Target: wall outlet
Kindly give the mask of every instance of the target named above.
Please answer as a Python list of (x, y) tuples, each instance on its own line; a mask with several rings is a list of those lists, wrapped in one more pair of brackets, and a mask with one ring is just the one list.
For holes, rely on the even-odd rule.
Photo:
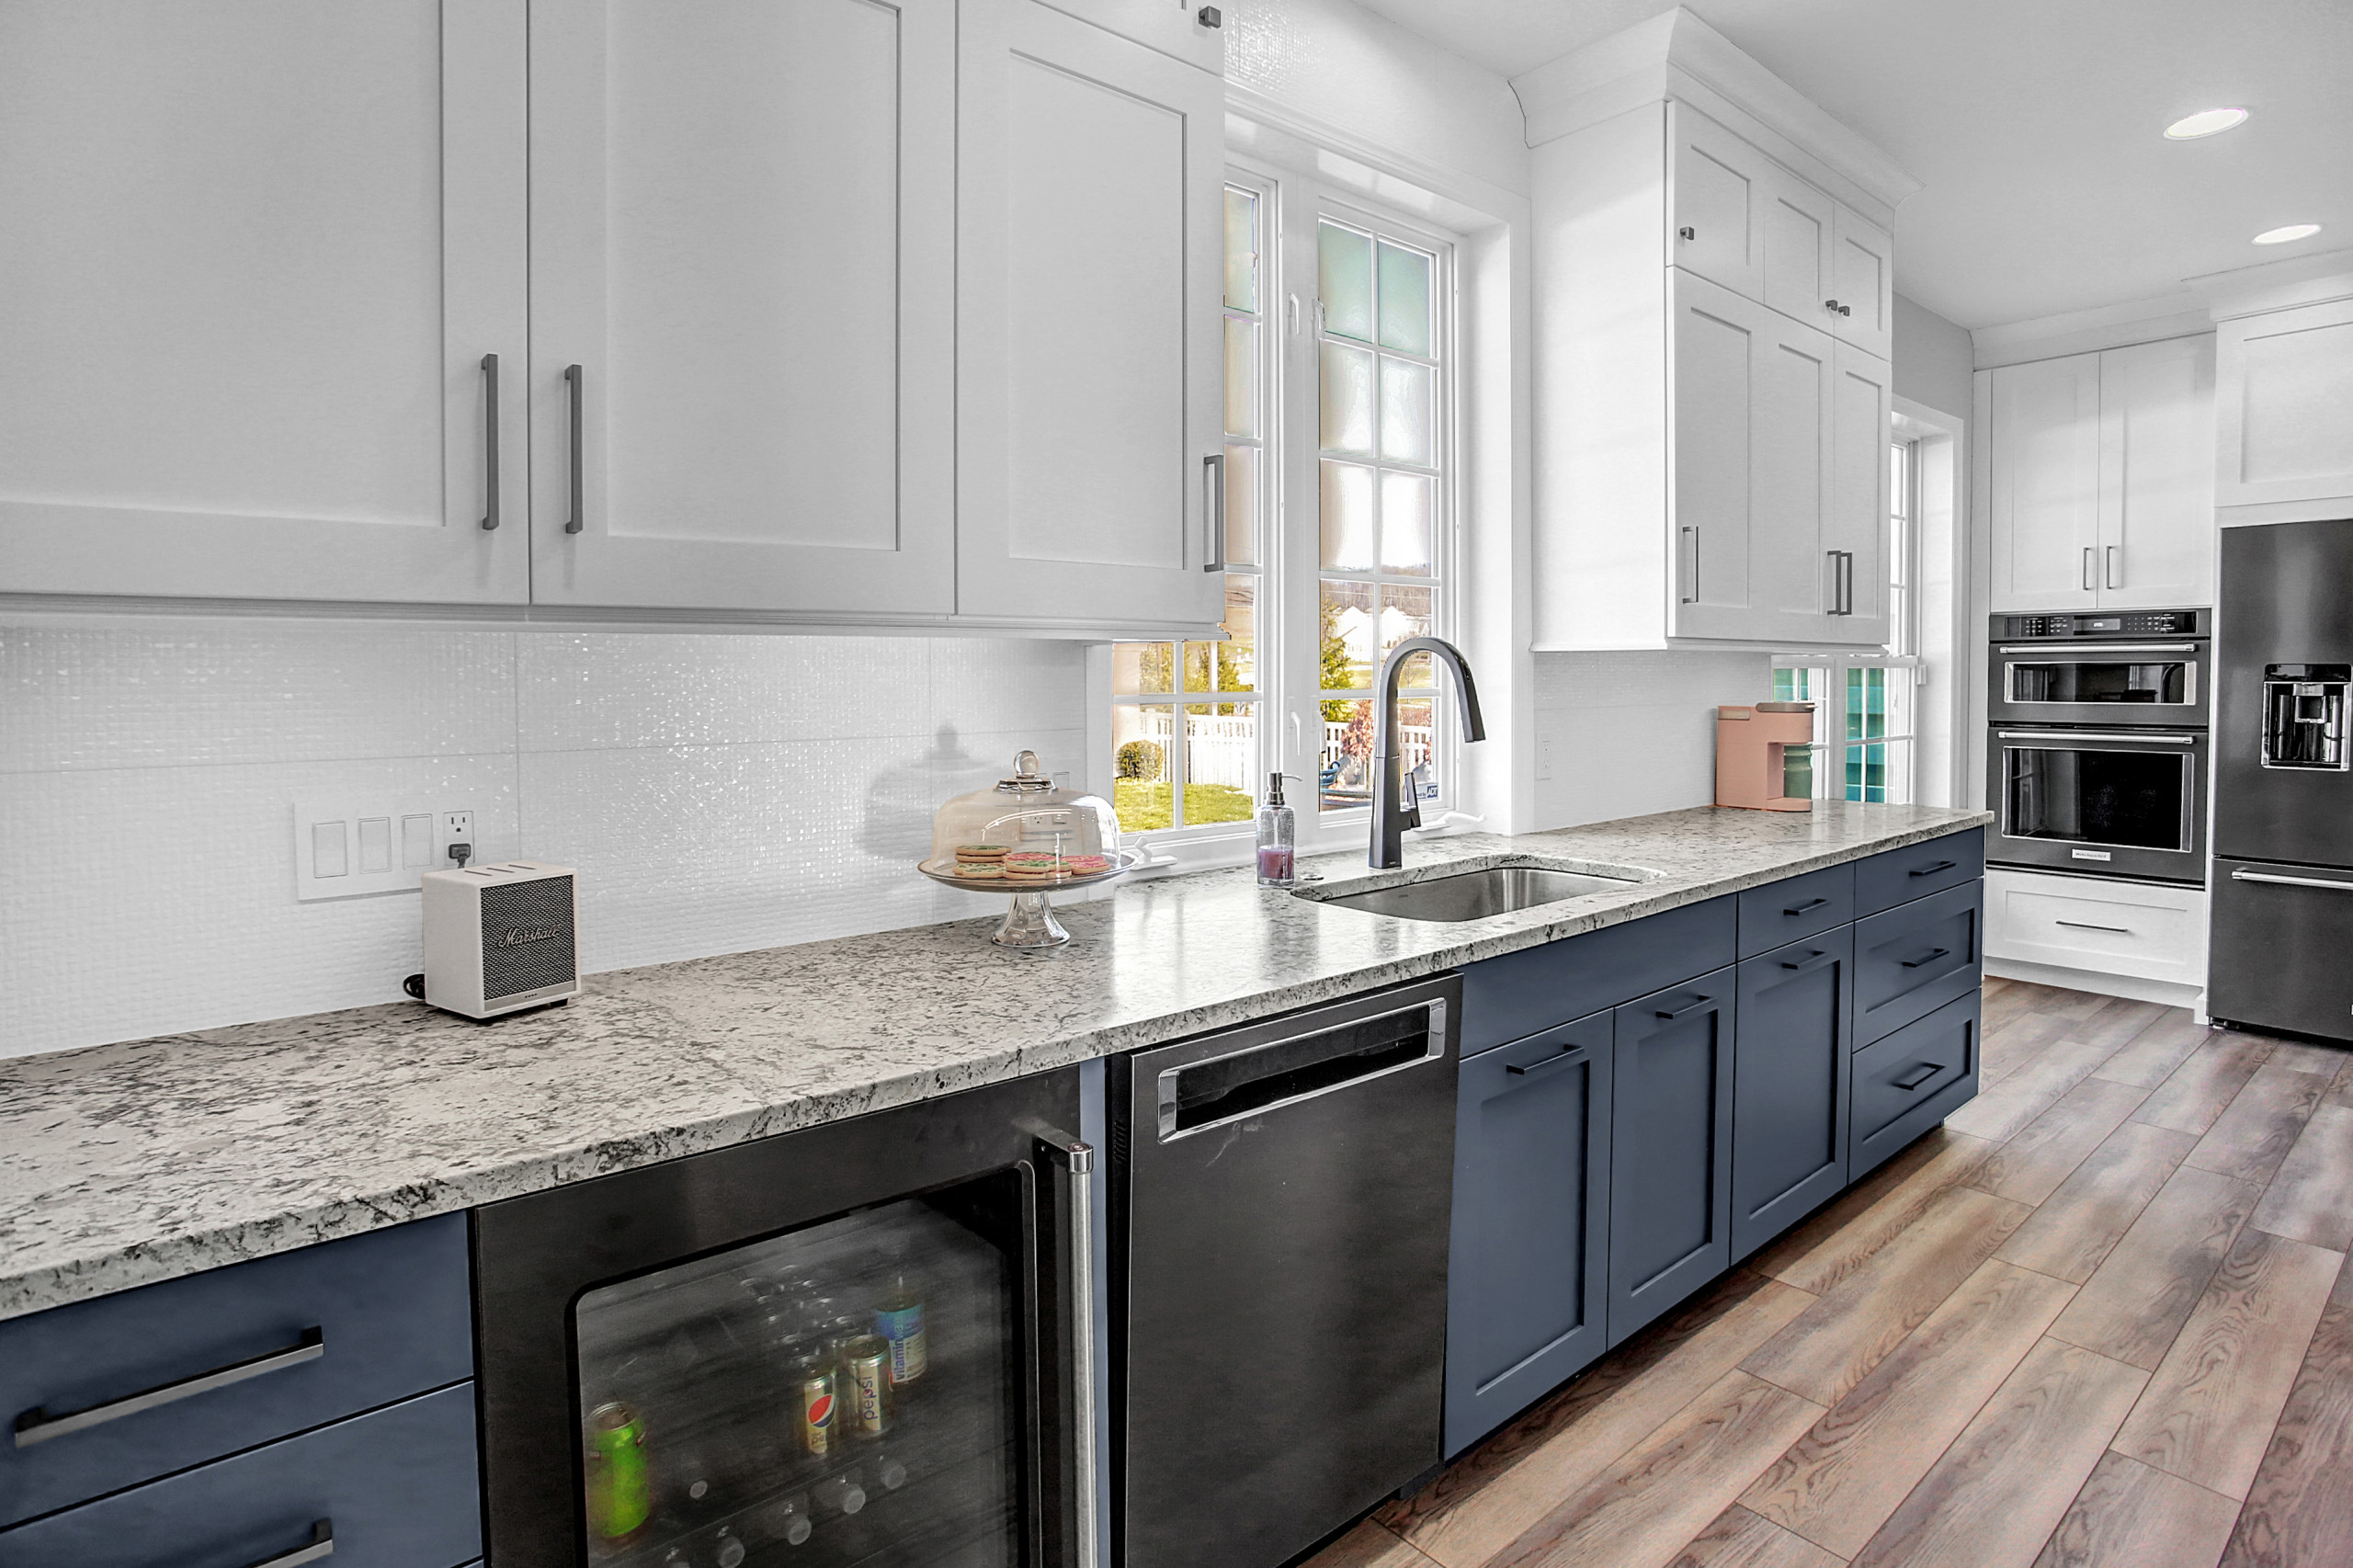
[(1534, 778), (1538, 781), (1552, 781), (1554, 774), (1554, 742), (1552, 738), (1540, 733), (1536, 742), (1536, 755)]
[(427, 807), (375, 801), (298, 801), (291, 811), (298, 902), (417, 891), (422, 873), (453, 867), (447, 851), (450, 843), (474, 843), (474, 813), (470, 811), (436, 811)]

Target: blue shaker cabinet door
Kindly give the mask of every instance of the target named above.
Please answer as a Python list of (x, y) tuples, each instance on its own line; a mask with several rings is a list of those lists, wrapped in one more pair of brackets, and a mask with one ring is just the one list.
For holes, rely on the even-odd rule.
[(1733, 1165), (1732, 1259), (1736, 1262), (1844, 1187), (1847, 1180), (1849, 1090), (1853, 1025), (1853, 929), (1845, 926), (1746, 960), (1739, 966)]
[(70, 1565), (112, 1568), (255, 1568), (328, 1544), (313, 1560), (319, 1568), (451, 1568), (481, 1555), (480, 1503), (473, 1385), (468, 1382), (293, 1437), (0, 1531), (0, 1568)]
[(1736, 971), (1728, 967), (1618, 1007), (1615, 1023), (1608, 1338), (1614, 1346), (1729, 1266)]
[(1461, 1065), (1453, 1197), (1443, 1452), (1451, 1458), (1598, 1356), (1605, 1347), (1613, 1014), (1605, 1011), (1472, 1058)]

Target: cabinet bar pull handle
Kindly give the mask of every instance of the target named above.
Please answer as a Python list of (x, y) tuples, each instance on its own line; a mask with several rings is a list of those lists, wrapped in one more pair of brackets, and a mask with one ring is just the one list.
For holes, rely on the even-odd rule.
[(1666, 1020), (1677, 1019), (1709, 1007), (1713, 1004), (1713, 997), (1701, 995), (1690, 1004), (1677, 1009), (1655, 1009), (1655, 1017)]
[(1830, 901), (1826, 898), (1816, 898), (1793, 907), (1785, 908), (1782, 913), (1787, 916), (1795, 917), (1827, 904)]
[(1584, 1046), (1573, 1045), (1546, 1059), (1530, 1064), (1508, 1064), (1506, 1069), (1507, 1074), (1525, 1076), (1540, 1073), (1582, 1056), (1585, 1052)]
[(332, 1555), (334, 1549), (331, 1521), (326, 1518), (313, 1522), (312, 1542), (294, 1551), (256, 1562), (250, 1568), (297, 1568), (301, 1565), (319, 1561)]
[(1904, 1077), (1893, 1081), (1893, 1086), (1907, 1092), (1917, 1089), (1944, 1070), (1942, 1064), (1923, 1063)]
[(2120, 585), (2117, 579), (2118, 545), (2105, 546), (2104, 586), (2109, 589), (2116, 589)]
[(1698, 603), (1699, 598), (1699, 531), (1696, 525), (1686, 525), (1679, 528), (1679, 542), (1683, 547), (1688, 564), (1678, 602), (1688, 604)]
[(1203, 458), (1203, 512), (1208, 536), (1204, 572), (1214, 574), (1225, 571), (1226, 498), (1224, 493), (1224, 458), (1222, 453)]
[(1842, 551), (1843, 581), (1842, 613), (1851, 617), (1855, 612), (1855, 556), (1853, 551)]
[(1801, 972), (1819, 968), (1832, 960), (1836, 955), (1826, 950), (1816, 950), (1808, 959), (1799, 961), (1782, 961), (1780, 967), (1787, 971)]
[(1938, 948), (1917, 959), (1903, 961), (1902, 966), (1908, 969), (1921, 967), (1940, 958), (1949, 955), (1950, 949), (1944, 948)]
[(1913, 869), (1908, 874), (1912, 879), (1937, 874), (1956, 868), (1959, 862), (1947, 859), (1927, 867)]
[(2095, 547), (2083, 547), (2082, 557), (2081, 587), (2084, 592), (2091, 592), (2095, 589), (2094, 568)]
[(2071, 921), (2062, 919), (2053, 921), (2056, 925), (2072, 928), (2103, 931), (2122, 934), (2131, 934), (2131, 928)]
[(495, 353), (484, 354), (481, 361), (484, 401), (483, 431), (485, 452), (485, 512), (479, 525), (483, 530), (495, 530), (500, 525), (500, 439), (498, 357)]
[(1094, 1333), (1093, 1292), (1096, 1246), (1092, 1221), (1092, 1199), (1096, 1171), (1096, 1150), (1092, 1145), (1056, 1129), (1031, 1124), (1029, 1129), (1067, 1174), (1069, 1208), (1066, 1238), (1072, 1258), (1068, 1301), (1072, 1316), (1073, 1471), (1074, 1550), (1071, 1559), (1074, 1568), (1097, 1568), (1099, 1562), (1096, 1497), (1097, 1487), (1096, 1451), (1097, 1415), (1094, 1373), (1097, 1353)]
[(21, 1449), (321, 1358), (325, 1350), (322, 1327), (308, 1328), (294, 1345), (185, 1379), (158, 1386), (112, 1401), (52, 1416), (40, 1406), (20, 1414), (15, 1421), (15, 1448)]
[(584, 477), (585, 470), (584, 443), (584, 373), (582, 365), (576, 363), (567, 367), (563, 374), (567, 385), (568, 403), (570, 509), (564, 527), (564, 532), (574, 534), (582, 532), (585, 525)]
[(2256, 872), (2244, 869), (2234, 869), (2231, 874), (2234, 881), (2329, 889), (2353, 892), (2353, 881), (2346, 881)]

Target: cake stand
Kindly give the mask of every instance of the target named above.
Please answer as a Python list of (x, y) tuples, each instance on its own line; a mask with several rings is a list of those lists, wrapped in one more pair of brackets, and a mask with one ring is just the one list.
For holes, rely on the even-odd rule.
[(1000, 946), (1029, 949), (1055, 948), (1071, 940), (1070, 933), (1055, 918), (1048, 898), (1050, 892), (1089, 887), (1112, 881), (1140, 865), (1144, 858), (1135, 850), (1121, 850), (1110, 854), (1111, 865), (1102, 871), (1081, 875), (1058, 875), (1009, 888), (1004, 879), (973, 879), (957, 875), (953, 858), (919, 861), (917, 869), (935, 881), (970, 892), (1010, 895), (1010, 908), (989, 940)]

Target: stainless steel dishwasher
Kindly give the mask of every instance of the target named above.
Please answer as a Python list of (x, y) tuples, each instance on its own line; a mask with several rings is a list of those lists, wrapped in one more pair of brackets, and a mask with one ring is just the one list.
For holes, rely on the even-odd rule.
[(1115, 1537), (1123, 1568), (1273, 1568), (1438, 1464), (1461, 980), (1452, 974), (1135, 1054), (1112, 1062), (1110, 1207)]

